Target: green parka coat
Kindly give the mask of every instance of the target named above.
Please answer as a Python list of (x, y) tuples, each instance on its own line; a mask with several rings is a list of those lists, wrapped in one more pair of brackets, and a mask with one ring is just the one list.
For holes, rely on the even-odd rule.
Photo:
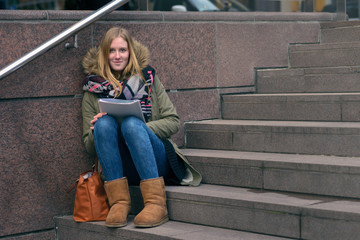
[[(185, 185), (198, 186), (202, 179), (201, 174), (191, 166), (176, 144), (169, 138), (180, 129), (180, 122), (179, 117), (162, 84), (159, 80), (157, 76), (155, 76), (151, 91), (152, 109), (152, 114), (149, 120), (146, 124), (159, 138), (167, 138), (172, 144), (176, 153), (184, 162), (186, 169), (186, 173), (184, 178), (181, 182), (181, 185)], [(83, 127), (83, 138), (86, 150), (93, 156), (96, 156), (93, 134), (90, 121), (92, 120), (94, 116), (100, 112), (97, 100), (98, 99), (97, 95), (89, 92), (84, 92), (82, 103)], [(86, 73), (97, 74), (96, 64), (96, 57), (97, 49), (95, 48), (91, 48), (83, 60), (83, 66)], [(147, 67), (149, 54), (147, 48), (134, 40), (134, 50), (141, 68)]]

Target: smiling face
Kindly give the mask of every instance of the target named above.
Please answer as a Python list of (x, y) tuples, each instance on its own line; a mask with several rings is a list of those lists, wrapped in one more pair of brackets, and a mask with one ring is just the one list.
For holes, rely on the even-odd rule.
[(109, 51), (109, 64), (112, 70), (116, 72), (120, 73), (124, 70), (128, 63), (129, 59), (129, 51), (128, 44), (122, 37), (118, 37), (113, 40), (112, 40)]

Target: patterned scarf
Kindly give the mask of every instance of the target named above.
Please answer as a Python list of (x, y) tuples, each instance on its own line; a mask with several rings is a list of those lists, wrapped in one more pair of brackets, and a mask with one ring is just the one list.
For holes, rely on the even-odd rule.
[[(144, 76), (145, 82), (138, 74), (130, 77), (122, 82), (122, 93), (117, 97), (118, 99), (133, 100), (140, 100), (142, 111), (144, 115), (146, 122), (151, 116), (151, 89), (154, 79), (155, 75), (155, 71), (152, 67), (148, 66), (142, 70), (143, 78)], [(115, 91), (112, 85), (106, 80), (96, 75), (87, 75), (83, 82), (83, 90), (93, 93), (98, 95), (99, 98), (115, 98)]]

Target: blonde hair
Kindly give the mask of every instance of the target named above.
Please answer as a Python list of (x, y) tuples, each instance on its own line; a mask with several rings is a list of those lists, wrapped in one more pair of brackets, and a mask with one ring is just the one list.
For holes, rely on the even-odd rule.
[[(143, 79), (140, 66), (134, 51), (134, 45), (133, 40), (129, 32), (125, 29), (117, 27), (113, 27), (107, 31), (102, 40), (100, 46), (97, 58), (97, 63), (100, 76), (105, 79), (109, 81), (114, 88), (115, 92), (115, 97), (119, 96), (122, 92), (122, 88), (120, 80), (124, 79), (126, 77), (132, 76), (138, 74)], [(112, 70), (109, 64), (109, 58), (110, 46), (113, 40), (119, 37), (123, 38), (128, 44), (129, 56), (128, 64), (121, 73), (116, 72)]]

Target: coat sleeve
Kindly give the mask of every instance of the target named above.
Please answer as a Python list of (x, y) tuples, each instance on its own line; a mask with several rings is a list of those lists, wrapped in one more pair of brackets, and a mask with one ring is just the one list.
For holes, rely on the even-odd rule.
[(146, 124), (158, 137), (163, 138), (168, 138), (172, 135), (178, 132), (180, 127), (180, 120), (175, 108), (167, 94), (162, 84), (156, 76), (152, 87), (151, 93), (153, 108), (151, 119), (152, 120)]
[(83, 128), (83, 140), (87, 151), (91, 156), (95, 156), (96, 154), (94, 140), (93, 133), (91, 129), (90, 130), (91, 124), (90, 122), (96, 114), (99, 113), (99, 109), (96, 101), (97, 97), (96, 95), (88, 92), (84, 92), (84, 94), (82, 102), (82, 106)]

